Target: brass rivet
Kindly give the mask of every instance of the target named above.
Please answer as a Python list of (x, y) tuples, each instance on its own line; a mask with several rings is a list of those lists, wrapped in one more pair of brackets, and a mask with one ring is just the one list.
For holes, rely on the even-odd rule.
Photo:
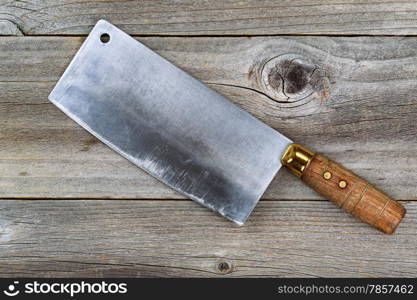
[(346, 188), (347, 184), (347, 182), (343, 180), (339, 181), (339, 187), (342, 188)]
[(323, 175), (324, 179), (328, 180), (331, 179), (332, 175), (330, 172), (326, 171)]

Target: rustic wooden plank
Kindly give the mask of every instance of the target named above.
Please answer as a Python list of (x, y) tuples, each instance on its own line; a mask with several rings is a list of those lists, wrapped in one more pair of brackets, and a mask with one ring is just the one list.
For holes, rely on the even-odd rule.
[(205, 277), (228, 276), (317, 277), (417, 277), (417, 258), (415, 232), (417, 221), (417, 202), (406, 203), (408, 214), (394, 235), (385, 235), (347, 215), (331, 203), (316, 201), (261, 201), (245, 226), (239, 227), (191, 201), (79, 200), (47, 201), (1, 200), (0, 205), (0, 277), (34, 276), (39, 277), (69, 277), (73, 276), (98, 277), (104, 276), (115, 277), (130, 276), (135, 277), (174, 276)]
[(321, 0), (310, 1), (306, 0), (277, 1), (269, 0), (258, 0), (238, 1), (234, 0), (216, 1), (194, 0), (164, 1), (132, 1), (124, 0), (106, 1), (32, 0), (26, 1), (0, 0), (0, 21), (10, 23), (6, 28), (0, 26), (0, 34), (11, 34), (7, 27), (12, 26), (25, 34), (69, 34), (74, 35), (87, 34), (95, 22), (102, 18), (106, 19), (132, 34), (143, 35), (248, 35), (294, 34), (359, 35), (368, 34), (413, 35), (417, 33), (416, 21), (417, 3), (410, 1), (391, 1), (381, 0), (365, 1), (361, 0), (347, 1), (339, 0), (335, 1)]
[[(397, 199), (416, 199), (417, 165), (417, 130), (415, 123), (417, 116), (417, 40), (413, 38), (339, 38), (313, 37), (202, 38), (141, 38), (143, 42), (259, 118), (296, 141), (341, 163)], [(81, 37), (3, 37), (0, 41), (0, 198), (24, 197), (135, 198), (183, 198), (170, 189), (159, 183), (100, 143), (48, 102), (47, 95), (83, 41)], [(265, 195), (266, 199), (321, 199), (287, 171), (278, 174)]]

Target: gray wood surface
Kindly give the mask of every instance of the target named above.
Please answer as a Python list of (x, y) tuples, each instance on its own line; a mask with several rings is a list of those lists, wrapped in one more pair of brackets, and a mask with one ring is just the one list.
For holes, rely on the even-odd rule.
[[(416, 277), (417, 195), (417, 50), (416, 3), (412, 1), (208, 1), (104, 1), (0, 0), (0, 277), (39, 276), (76, 276), (97, 277), (104, 276), (233, 277), (238, 276), (309, 277), (321, 276), (338, 277)], [(313, 192), (285, 170), (280, 171), (244, 227), (237, 226), (167, 188), (100, 143), (47, 101), (47, 96), (94, 24), (101, 17), (136, 36), (142, 42), (268, 124), (296, 141), (341, 163), (403, 203), (409, 212), (393, 237), (384, 235), (351, 217)]]
[(0, 276), (58, 276), (62, 277), (81, 276), (128, 276), (151, 277), (157, 276), (172, 277), (185, 276), (194, 277), (239, 276), (306, 277), (337, 276), (342, 277), (374, 277), (387, 276), (412, 277), (417, 274), (417, 258), (415, 234), (417, 209), (416, 203), (407, 203), (409, 213), (394, 235), (388, 236), (364, 225), (329, 202), (313, 201), (261, 201), (245, 226), (239, 227), (219, 216), (215, 216), (204, 208), (191, 201), (165, 200), (160, 201), (104, 200), (64, 200), (60, 201), (14, 200), (2, 200), (0, 204), (0, 252)]
[(417, 31), (416, 23), (417, 17), (417, 4), (413, 1), (397, 1), (375, 0), (371, 1), (355, 0), (351, 1), (335, 0), (287, 0), (283, 1), (265, 0), (257, 0), (237, 1), (233, 0), (213, 1), (198, 0), (162, 1), (97, 1), (35, 0), (24, 1), (8, 0), (0, 0), (0, 34), (68, 34), (72, 35), (87, 34), (95, 23), (102, 18), (106, 19), (132, 34), (149, 35), (250, 35), (259, 34), (263, 35), (280, 34), (372, 35), (379, 34), (402, 35), (415, 35)]
[[(398, 199), (417, 199), (417, 181), (417, 128), (415, 122), (417, 118), (417, 40), (412, 38), (345, 38), (305, 37), (295, 38), (259, 37), (252, 38), (141, 38), (143, 42), (209, 85), (248, 111), (294, 140), (327, 155), (348, 167)], [(0, 198), (35, 197), (61, 198), (69, 197), (92, 198), (184, 198), (158, 182), (99, 142), (47, 101), (47, 96), (82, 42), (83, 38), (73, 37), (5, 37), (0, 40), (0, 121), (2, 146), (0, 150)], [(321, 199), (284, 169), (273, 182), (265, 195), (266, 199)], [(272, 78), (286, 73), (284, 87), (274, 87)], [(301, 81), (290, 74), (298, 70), (305, 73)], [(293, 61), (287, 71), (287, 61)], [(278, 72), (276, 66), (284, 70)]]

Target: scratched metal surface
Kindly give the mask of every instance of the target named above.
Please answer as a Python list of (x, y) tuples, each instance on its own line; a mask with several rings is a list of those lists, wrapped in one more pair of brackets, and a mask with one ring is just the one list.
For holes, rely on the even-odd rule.
[[(99, 21), (96, 25), (51, 93), (49, 99), (68, 115), (100, 140), (150, 174), (183, 194), (239, 224), (243, 224), (281, 166), (280, 159), (282, 153), (291, 141), (221, 96), (106, 21)], [(99, 39), (104, 32), (110, 35), (110, 39), (106, 44)]]

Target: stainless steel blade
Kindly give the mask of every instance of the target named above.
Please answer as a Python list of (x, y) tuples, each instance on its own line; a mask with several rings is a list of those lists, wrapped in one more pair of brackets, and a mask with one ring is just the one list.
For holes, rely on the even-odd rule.
[[(69, 116), (104, 143), (150, 174), (181, 193), (239, 224), (243, 224), (281, 166), (280, 157), (291, 141), (166, 60), (116, 27), (101, 19), (96, 25), (49, 96), (50, 100)], [(101, 41), (102, 34), (108, 34), (111, 39), (107, 42)]]

